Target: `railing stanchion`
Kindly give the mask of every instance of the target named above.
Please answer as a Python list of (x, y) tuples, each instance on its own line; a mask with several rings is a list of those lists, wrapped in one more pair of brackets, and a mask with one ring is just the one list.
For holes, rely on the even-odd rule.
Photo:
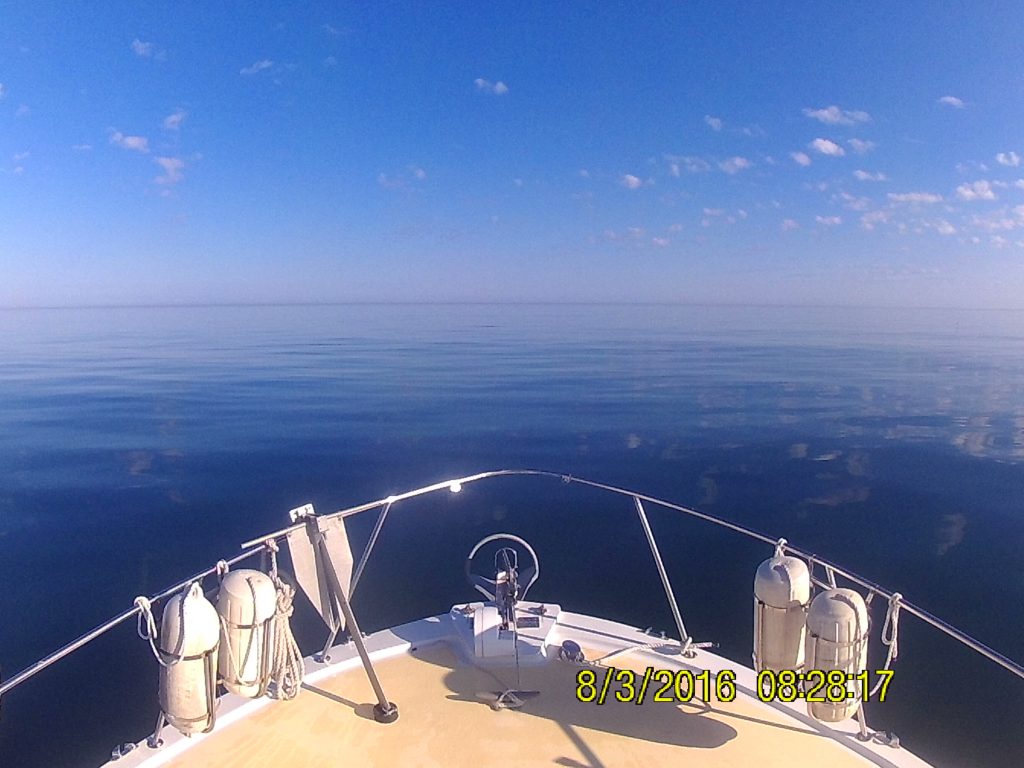
[(640, 521), (646, 536), (669, 603), (677, 627), (680, 635), (681, 653), (685, 655), (689, 650), (692, 640), (686, 630), (665, 568), (643, 506), (639, 498), (635, 496), (633, 498)]

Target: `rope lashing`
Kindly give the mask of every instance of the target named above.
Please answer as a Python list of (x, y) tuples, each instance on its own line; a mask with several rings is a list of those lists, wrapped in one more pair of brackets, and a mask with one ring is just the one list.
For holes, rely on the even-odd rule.
[(271, 562), (270, 577), (276, 583), (278, 580), (278, 573), (277, 554), (279, 551), (279, 545), (275, 539), (272, 538), (265, 540), (264, 545), (269, 553)]
[(785, 548), (788, 542), (785, 538), (779, 538), (775, 545), (775, 551), (774, 556), (781, 559), (785, 554)]
[[(889, 670), (893, 661), (897, 660), (899, 651), (898, 640), (899, 620), (902, 596), (899, 592), (894, 592), (890, 599), (881, 635), (881, 642), (888, 648), (884, 669)], [(873, 698), (877, 693), (885, 679), (881, 676), (868, 697)]]
[(140, 638), (147, 641), (154, 657), (162, 667), (170, 667), (180, 662), (183, 658), (180, 654), (167, 652), (159, 648), (156, 642), (158, 637), (155, 619), (153, 615), (151, 602), (146, 596), (139, 596), (134, 599), (134, 604), (139, 610), (137, 621), (137, 633)]
[(222, 581), (224, 577), (228, 574), (230, 567), (226, 561), (222, 559), (223, 560), (218, 560), (215, 567), (218, 580), (218, 583)]
[(278, 543), (271, 538), (264, 543), (270, 554), (271, 563), (270, 576), (276, 588), (277, 598), (274, 620), (274, 645), (271, 669), (271, 678), (277, 698), (287, 700), (294, 699), (300, 690), (304, 673), (303, 658), (290, 626), (290, 618), (293, 613), (294, 588), (284, 582), (279, 576), (277, 563)]
[(892, 661), (898, 659), (898, 636), (899, 620), (902, 596), (899, 592), (895, 592), (890, 599), (885, 621), (882, 631), (882, 642), (889, 647), (889, 652), (887, 658), (886, 667)]
[[(231, 642), (223, 642), (222, 646), (226, 651), (230, 670), (233, 674), (233, 680), (242, 686), (260, 686), (260, 668), (257, 664), (254, 679), (246, 680), (243, 676), (243, 670), (248, 664), (250, 656), (260, 634), (265, 638), (266, 632), (266, 625), (262, 623), (253, 627), (249, 633), (246, 647), (240, 664), (234, 653)], [(218, 611), (218, 616), (222, 638), (228, 638), (230, 634), (229, 623), (225, 616)], [(256, 593), (251, 580), (247, 579), (247, 583), (254, 608), (256, 604)]]

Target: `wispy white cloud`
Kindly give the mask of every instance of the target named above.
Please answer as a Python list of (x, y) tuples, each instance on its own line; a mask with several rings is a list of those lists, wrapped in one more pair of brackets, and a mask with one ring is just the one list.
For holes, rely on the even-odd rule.
[(667, 238), (661, 237), (652, 237), (652, 244), (658, 247), (665, 247), (669, 245), (671, 241)]
[(718, 219), (719, 219), (725, 215), (724, 209), (710, 208), (706, 207), (702, 209), (702, 218), (700, 223), (702, 227), (710, 227)]
[(991, 182), (984, 180), (980, 180), (973, 182), (964, 184), (957, 187), (956, 192), (958, 198), (965, 201), (971, 201), (984, 200), (989, 201), (996, 200), (997, 196), (992, 188)]
[(123, 149), (145, 153), (149, 152), (148, 138), (140, 136), (132, 136), (126, 135), (116, 130), (112, 130), (109, 139), (110, 143)]
[(723, 127), (723, 121), (719, 118), (709, 115), (705, 115), (704, 120), (705, 124), (709, 126), (713, 131), (721, 131)]
[(1019, 205), (1012, 209), (1002, 208), (983, 215), (975, 215), (971, 217), (971, 225), (976, 228), (989, 233), (1015, 230), (1019, 228), (1024, 228), (1024, 205)]
[(591, 175), (588, 169), (583, 168), (578, 171), (578, 176), (581, 178), (589, 179)]
[(25, 104), (22, 104), (15, 110), (14, 115), (15, 117), (20, 119), (29, 116), (31, 113), (31, 108)]
[(474, 80), (474, 84), (477, 90), (494, 95), (504, 95), (508, 93), (509, 89), (505, 83), (501, 81), (493, 82), (483, 78), (478, 78)]
[(131, 50), (138, 56), (142, 58), (150, 58), (159, 61), (165, 61), (167, 54), (165, 50), (157, 48), (155, 44), (151, 42), (146, 42), (136, 38), (131, 43)]
[(963, 175), (989, 171), (989, 167), (983, 162), (970, 161), (957, 163), (955, 167), (957, 172)]
[(863, 111), (855, 110), (851, 111), (842, 109), (837, 106), (834, 105), (818, 109), (804, 108), (803, 115), (828, 125), (851, 125), (868, 122), (872, 119), (869, 114)]
[(182, 159), (174, 157), (153, 157), (154, 161), (163, 169), (163, 174), (157, 176), (154, 180), (157, 184), (166, 185), (173, 185), (183, 180), (183, 171), (185, 164)]
[(838, 216), (816, 216), (815, 221), (820, 225), (826, 227), (832, 227), (842, 224), (842, 218)]
[(4, 83), (0, 82), (0, 99), (2, 99), (6, 97), (7, 93), (7, 89)]
[(791, 157), (799, 166), (806, 167), (811, 165), (812, 161), (809, 155), (803, 152), (790, 152)]
[(855, 153), (860, 154), (866, 154), (875, 148), (876, 144), (869, 140), (864, 140), (856, 138), (852, 138), (848, 142)]
[(273, 60), (266, 59), (255, 61), (252, 65), (240, 69), (240, 75), (247, 76), (253, 75), (271, 68), (274, 64)]
[(409, 165), (406, 169), (408, 173), (401, 173), (390, 175), (382, 172), (378, 174), (377, 179), (378, 185), (386, 189), (405, 189), (410, 187), (411, 182), (421, 182), (427, 180), (427, 172), (422, 168), (415, 165)]
[(780, 225), (780, 229), (785, 232), (795, 230), (800, 228), (799, 223), (792, 219), (788, 218), (782, 221)]
[(841, 156), (845, 155), (845, 150), (840, 146), (831, 140), (823, 138), (816, 138), (810, 143), (809, 147), (815, 151), (828, 156)]
[[(602, 234), (603, 239), (610, 242), (617, 242), (630, 241), (638, 243), (646, 238), (646, 231), (644, 227), (631, 226), (620, 232), (613, 229), (605, 229)], [(654, 238), (655, 241), (663, 239), (666, 246), (669, 241), (665, 238)], [(656, 245), (662, 245), (658, 242), (655, 242)]]
[(951, 223), (944, 219), (938, 219), (933, 225), (935, 230), (940, 234), (944, 236), (948, 236), (956, 234), (957, 230)]
[(964, 101), (957, 97), (949, 95), (940, 97), (937, 101), (938, 104), (958, 109), (962, 109), (966, 106)]
[(855, 170), (853, 176), (860, 181), (871, 181), (878, 182), (888, 180), (885, 174), (881, 172), (872, 173), (862, 170)]
[(639, 189), (643, 185), (643, 181), (637, 176), (630, 174), (626, 174), (620, 177), (619, 182), (620, 184), (628, 189), (633, 190)]
[(886, 223), (890, 220), (892, 213), (886, 210), (876, 210), (865, 213), (860, 219), (861, 225), (865, 230), (872, 231), (879, 225)]
[(12, 157), (13, 162), (17, 163), (21, 162), (29, 157), (31, 153), (28, 151), (24, 151), (22, 152), (15, 153)]
[(165, 130), (178, 131), (188, 115), (186, 111), (180, 109), (164, 118), (162, 125)]
[(926, 192), (909, 192), (907, 193), (889, 193), (887, 196), (892, 203), (901, 204), (935, 204), (943, 201), (942, 195)]
[(334, 37), (341, 36), (345, 31), (344, 29), (336, 27), (330, 24), (326, 23), (321, 27), (324, 32), (329, 35)]
[(331, 68), (336, 66), (338, 62), (335, 56), (329, 55), (323, 59), (323, 66)]
[(996, 156), (996, 161), (1000, 164), (1005, 166), (1018, 167), (1021, 162), (1021, 158), (1015, 151), (1011, 151), (1007, 153), (1000, 152)]
[(693, 156), (664, 155), (669, 164), (669, 171), (672, 176), (679, 177), (682, 170), (692, 173), (700, 173), (709, 171), (711, 168), (710, 164), (702, 158)]
[(864, 197), (859, 197), (843, 191), (833, 196), (833, 200), (840, 203), (845, 209), (861, 212), (868, 210), (872, 205), (871, 199)]
[(71, 147), (73, 151), (85, 152), (90, 151), (94, 148), (91, 144), (85, 143), (79, 143), (81, 144), (76, 144)]
[(738, 156), (734, 156), (719, 163), (721, 170), (728, 174), (732, 175), (751, 167), (751, 162), (746, 158)]

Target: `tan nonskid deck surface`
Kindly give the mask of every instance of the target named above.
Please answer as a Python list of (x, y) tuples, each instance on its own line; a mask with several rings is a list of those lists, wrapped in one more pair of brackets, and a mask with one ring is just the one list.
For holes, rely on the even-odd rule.
[(385, 726), (372, 721), (372, 692), (361, 667), (306, 686), (295, 701), (270, 703), (267, 707), (219, 730), (168, 764), (180, 768), (206, 766), (255, 768), (349, 764), (363, 766), (554, 765), (575, 767), (677, 765), (693, 767), (827, 765), (833, 768), (866, 765), (866, 761), (786, 715), (747, 699), (728, 704), (628, 704), (610, 701), (601, 706), (576, 701), (576, 666), (558, 662), (522, 669), (521, 688), (541, 691), (517, 710), (494, 710), (491, 705), (499, 692), (516, 683), (512, 667), (492, 671), (464, 664), (447, 644), (437, 643), (375, 664), (386, 693), (401, 708), (399, 721)]

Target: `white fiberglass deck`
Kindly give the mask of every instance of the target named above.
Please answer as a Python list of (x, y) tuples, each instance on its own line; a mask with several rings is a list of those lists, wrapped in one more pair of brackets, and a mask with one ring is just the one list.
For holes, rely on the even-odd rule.
[[(922, 767), (926, 765), (905, 749), (857, 741), (853, 721), (834, 730), (807, 718), (799, 706), (762, 704), (751, 695), (754, 673), (703, 650), (693, 659), (681, 660), (673, 647), (638, 649), (617, 655), (607, 664), (622, 668), (680, 669), (682, 660), (693, 669), (735, 670), (740, 694), (733, 703), (695, 701), (688, 704), (606, 702), (603, 706), (576, 701), (576, 674), (582, 667), (556, 660), (522, 668), (521, 688), (541, 691), (517, 710), (496, 710), (491, 706), (499, 692), (516, 684), (514, 666), (482, 667), (468, 661), (449, 615), (416, 622), (366, 638), (385, 692), (400, 707), (399, 721), (384, 726), (372, 720), (373, 693), (351, 645), (334, 648), (330, 665), (307, 660), (305, 687), (295, 701), (247, 700), (228, 695), (221, 700), (217, 728), (209, 735), (186, 739), (166, 727), (163, 746), (155, 751), (143, 744), (109, 766), (254, 768), (346, 764), (365, 766), (533, 765), (586, 767), (663, 765), (760, 767), (805, 765)], [(562, 611), (551, 640), (575, 639), (592, 659), (619, 649), (650, 643), (651, 637), (624, 625)]]

